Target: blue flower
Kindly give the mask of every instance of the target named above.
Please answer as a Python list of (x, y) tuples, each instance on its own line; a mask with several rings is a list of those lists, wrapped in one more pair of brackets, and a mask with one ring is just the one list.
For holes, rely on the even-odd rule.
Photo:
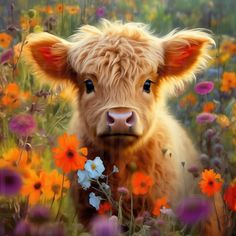
[(89, 195), (89, 204), (93, 206), (95, 208), (97, 209), (95, 210), (98, 210), (100, 205), (101, 199), (101, 197), (100, 196), (96, 196), (94, 192), (91, 192)]
[(78, 177), (78, 181), (81, 186), (86, 190), (87, 189), (91, 186), (90, 177), (89, 179), (88, 172), (86, 171), (82, 171), (80, 169), (77, 173)]
[(85, 165), (85, 169), (88, 173), (88, 175), (90, 178), (97, 179), (100, 177), (105, 169), (105, 168), (101, 159), (99, 158), (101, 157), (97, 157), (93, 160), (88, 160)]

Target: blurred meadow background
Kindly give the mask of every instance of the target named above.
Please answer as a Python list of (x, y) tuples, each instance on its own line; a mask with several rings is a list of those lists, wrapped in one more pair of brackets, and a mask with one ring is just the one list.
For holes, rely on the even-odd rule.
[[(59, 1), (53, 0), (0, 0), (0, 235), (73, 235), (119, 235), (121, 231), (126, 235), (200, 235), (195, 232), (196, 225), (206, 218), (215, 193), (220, 192), (224, 200), (224, 207), (229, 235), (236, 235), (234, 230), (236, 203), (236, 113), (236, 0), (115, 0), (64, 0)], [(200, 182), (204, 179), (210, 178), (218, 184), (214, 189), (207, 189), (207, 183), (198, 184), (204, 198), (187, 199), (176, 209), (172, 209), (165, 199), (157, 199), (156, 208), (151, 212), (146, 212), (137, 219), (133, 219), (131, 223), (122, 218), (122, 201), (117, 204), (119, 211), (118, 216), (112, 215), (113, 207), (108, 200), (91, 195), (89, 201), (91, 205), (97, 209), (100, 215), (107, 215), (110, 219), (102, 218), (95, 222), (89, 233), (76, 219), (76, 213), (70, 194), (70, 188), (74, 183), (69, 178), (68, 174), (73, 168), (65, 169), (57, 160), (61, 147), (61, 137), (67, 138), (69, 143), (80, 142), (65, 132), (72, 113), (70, 92), (65, 89), (52, 90), (49, 86), (39, 84), (27, 69), (21, 59), (24, 40), (29, 33), (45, 31), (66, 38), (75, 32), (78, 27), (84, 24), (96, 25), (102, 17), (111, 20), (133, 21), (147, 23), (156, 34), (161, 36), (176, 28), (206, 28), (212, 31), (217, 46), (210, 51), (213, 59), (204, 73), (198, 75), (196, 83), (189, 87), (185, 93), (180, 90), (178, 96), (170, 101), (172, 113), (181, 121), (188, 130), (200, 152), (199, 157), (203, 167), (209, 172), (204, 172), (194, 167), (186, 170), (193, 174), (193, 181)], [(96, 159), (101, 171), (100, 176), (89, 176), (101, 184), (101, 191), (112, 198), (109, 183), (104, 187), (99, 179), (102, 175), (103, 163)], [(85, 147), (78, 151), (85, 162), (87, 151)], [(119, 189), (122, 198), (129, 194), (125, 188)], [(81, 179), (75, 181), (86, 187)], [(76, 169), (84, 169), (84, 164)], [(119, 171), (114, 167), (114, 172)]]

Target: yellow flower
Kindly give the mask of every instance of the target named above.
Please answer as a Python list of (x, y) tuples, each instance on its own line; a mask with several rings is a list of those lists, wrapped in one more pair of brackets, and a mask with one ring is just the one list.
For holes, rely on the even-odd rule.
[(71, 15), (75, 15), (79, 13), (80, 12), (80, 8), (77, 6), (66, 6), (66, 8), (67, 12)]
[(42, 171), (38, 176), (35, 172), (32, 172), (31, 176), (24, 181), (24, 184), (21, 190), (21, 192), (23, 196), (27, 196), (29, 200), (29, 204), (33, 205), (34, 204), (38, 203), (41, 200), (44, 187), (48, 180), (47, 176), (46, 176), (45, 172)]
[(230, 121), (228, 117), (227, 116), (223, 114), (221, 114), (217, 115), (217, 117), (216, 122), (223, 128), (225, 128), (229, 126), (230, 125)]
[(232, 116), (236, 117), (236, 104), (235, 102), (232, 108)]
[(51, 173), (47, 174), (48, 181), (46, 182), (45, 187), (43, 190), (44, 193), (46, 198), (48, 199), (52, 199), (53, 198), (56, 200), (60, 198), (62, 189), (63, 189), (67, 189), (70, 187), (70, 183), (68, 179), (65, 176), (64, 179), (63, 184), (63, 188), (62, 188), (62, 184), (63, 176), (60, 174), (59, 174), (57, 170), (53, 170)]

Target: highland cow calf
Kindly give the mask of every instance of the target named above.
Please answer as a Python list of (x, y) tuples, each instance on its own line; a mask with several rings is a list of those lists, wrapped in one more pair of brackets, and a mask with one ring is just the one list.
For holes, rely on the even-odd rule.
[[(83, 146), (87, 146), (89, 151), (89, 158), (93, 159), (99, 155), (103, 160), (107, 173), (111, 172), (114, 164), (119, 168), (119, 173), (112, 175), (109, 181), (115, 201), (120, 197), (116, 189), (122, 186), (127, 187), (132, 193), (131, 184), (131, 178), (134, 171), (140, 171), (150, 176), (154, 182), (143, 204), (142, 197), (134, 196), (134, 212), (137, 216), (143, 209), (151, 211), (156, 198), (166, 196), (173, 208), (191, 189), (193, 181), (191, 174), (186, 171), (188, 167), (198, 164), (197, 152), (187, 134), (177, 120), (170, 114), (166, 105), (168, 97), (176, 94), (179, 89), (184, 89), (186, 83), (194, 80), (195, 74), (200, 71), (206, 66), (208, 57), (208, 49), (214, 42), (210, 36), (198, 29), (190, 30), (174, 31), (164, 37), (158, 38), (148, 31), (146, 26), (136, 23), (123, 24), (118, 22), (113, 23), (104, 20), (98, 28), (86, 25), (80, 28), (78, 32), (67, 41), (47, 33), (34, 34), (29, 37), (24, 48), (24, 56), (36, 76), (42, 79), (58, 83), (69, 82), (73, 85), (76, 91), (76, 107), (71, 125), (71, 133), (77, 133)], [(79, 186), (74, 186), (74, 192), (78, 192), (75, 198), (79, 217), (85, 223), (89, 221), (96, 211), (88, 203), (89, 191), (79, 190)], [(218, 231), (215, 214), (213, 215), (202, 235), (208, 235), (208, 229), (213, 236), (221, 235)], [(130, 208), (130, 203), (128, 198), (123, 207), (128, 212)]]

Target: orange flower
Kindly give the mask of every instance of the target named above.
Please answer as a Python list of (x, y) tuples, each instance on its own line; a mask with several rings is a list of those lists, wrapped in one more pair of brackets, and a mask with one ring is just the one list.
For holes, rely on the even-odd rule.
[(200, 188), (202, 192), (203, 193), (209, 196), (212, 196), (216, 193), (220, 191), (222, 187), (223, 181), (220, 174), (215, 173), (214, 170), (210, 169), (211, 170), (204, 170), (201, 175), (201, 179), (199, 183)]
[(12, 36), (6, 33), (0, 33), (0, 46), (4, 48), (8, 48), (9, 47), (11, 43), (13, 38), (12, 37)]
[(203, 105), (203, 112), (209, 112), (210, 113), (214, 111), (216, 107), (215, 103), (213, 102), (205, 102)]
[(15, 83), (9, 83), (6, 87), (4, 91), (4, 96), (2, 98), (2, 104), (7, 107), (10, 108), (15, 108), (19, 107), (20, 103), (19, 99), (19, 95), (20, 91), (19, 86)]
[(62, 13), (64, 10), (64, 4), (57, 4), (55, 8), (56, 13)]
[(196, 96), (194, 94), (190, 93), (186, 95), (179, 101), (179, 104), (182, 109), (183, 108), (187, 106), (194, 106), (196, 104), (197, 100)]
[(236, 179), (235, 179), (226, 190), (224, 194), (224, 199), (226, 203), (231, 210), (236, 211)]
[[(55, 200), (56, 200), (60, 198), (62, 189), (62, 184), (63, 176), (60, 174), (59, 174), (57, 170), (53, 170), (51, 173), (47, 174), (45, 172), (44, 175), (46, 174), (47, 180), (48, 180), (45, 184), (45, 186), (43, 190), (42, 190), (44, 194), (47, 199), (52, 199), (54, 196)], [(70, 187), (70, 183), (68, 179), (65, 177), (64, 176), (63, 190), (66, 189), (68, 189)]]
[(29, 204), (33, 205), (39, 202), (42, 196), (43, 191), (42, 191), (45, 185), (45, 184), (48, 180), (48, 178), (46, 178), (46, 174), (44, 172), (40, 172), (39, 176), (34, 172), (32, 172), (30, 177), (26, 179), (23, 186), (21, 190), (22, 195), (29, 197)]
[(161, 198), (156, 199), (155, 204), (154, 202), (154, 207), (152, 213), (154, 216), (159, 216), (161, 212), (160, 213), (160, 209), (164, 207), (166, 208), (170, 208), (169, 203), (168, 205), (167, 198), (165, 197)]
[(79, 142), (76, 136), (74, 135), (70, 135), (64, 134), (58, 138), (59, 147), (57, 147), (53, 149), (55, 161), (57, 166), (63, 169), (64, 172), (67, 173), (73, 170), (80, 170), (84, 169), (84, 166), (87, 159), (85, 156), (87, 155), (87, 148), (82, 148), (78, 150)]
[(18, 148), (12, 148), (5, 153), (3, 153), (3, 159), (0, 159), (0, 167), (6, 167), (15, 169), (18, 172), (25, 178), (29, 177), (31, 173), (31, 166), (29, 163), (28, 153), (24, 150), (22, 150)]
[(78, 6), (67, 6), (66, 8), (67, 12), (71, 15), (75, 15), (79, 13), (80, 9)]
[(131, 179), (131, 183), (134, 195), (145, 195), (149, 190), (152, 186), (153, 185), (153, 181), (151, 177), (147, 175), (142, 172), (135, 172), (132, 177)]
[(98, 214), (103, 215), (109, 214), (111, 212), (112, 208), (111, 204), (108, 202), (103, 202), (105, 203), (101, 203), (99, 207)]
[(223, 75), (221, 82), (221, 85), (220, 90), (223, 92), (227, 92), (232, 91), (230, 90), (236, 88), (236, 73), (232, 72), (224, 72)]
[(41, 7), (40, 6), (39, 11), (43, 13), (52, 14), (53, 12), (53, 10), (51, 6), (43, 6), (45, 7)]

